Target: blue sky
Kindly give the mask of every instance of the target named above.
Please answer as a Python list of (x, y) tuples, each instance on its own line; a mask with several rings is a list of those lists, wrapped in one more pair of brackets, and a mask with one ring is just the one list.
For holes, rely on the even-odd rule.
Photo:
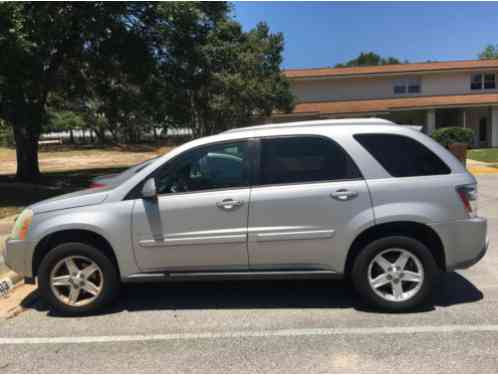
[(480, 51), (488, 44), (498, 44), (498, 3), (470, 2), (423, 3), (411, 2), (381, 2), (377, 3), (355, 2), (351, 3), (297, 2), (235, 2), (234, 16), (246, 30), (252, 28), (260, 21), (266, 21), (273, 32), (283, 32), (286, 43), (284, 55), (284, 68), (303, 68), (329, 66), (352, 59), (363, 51), (373, 51), (383, 56), (391, 56), (411, 62), (475, 59)]

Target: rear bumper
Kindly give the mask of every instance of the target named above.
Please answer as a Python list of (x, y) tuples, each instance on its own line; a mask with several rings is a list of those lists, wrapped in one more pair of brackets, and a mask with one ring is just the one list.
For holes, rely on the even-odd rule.
[(462, 261), (462, 262), (455, 265), (454, 264), (453, 270), (456, 269), (465, 269), (470, 267), (474, 265), (480, 261), (485, 255), (487, 251), (489, 244), (489, 240), (486, 240), (486, 242), (484, 246), (478, 254), (474, 258)]
[(26, 241), (12, 240), (8, 239), (5, 244), (5, 254), (4, 256), (6, 265), (11, 269), (22, 276), (29, 277), (31, 276), (31, 267), (28, 266), (27, 258), (32, 246), (32, 242)]
[(489, 243), (487, 236), (487, 221), (485, 218), (478, 217), (442, 224), (435, 224), (432, 226), (440, 236), (443, 242), (445, 253), (446, 267), (447, 271), (451, 271), (471, 267), (484, 257), (487, 251)]

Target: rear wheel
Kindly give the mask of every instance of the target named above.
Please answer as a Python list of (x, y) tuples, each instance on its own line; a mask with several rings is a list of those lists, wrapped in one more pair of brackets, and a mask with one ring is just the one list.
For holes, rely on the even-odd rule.
[(428, 301), (432, 291), (434, 277), (437, 269), (433, 256), (424, 244), (412, 238), (399, 236), (393, 236), (374, 241), (365, 247), (356, 258), (353, 266), (352, 277), (355, 288), (366, 301), (375, 307), (390, 311), (404, 311), (412, 309), (419, 305)]
[(115, 265), (107, 256), (97, 249), (89, 245), (81, 243), (67, 243), (58, 246), (50, 251), (42, 260), (38, 273), (39, 289), (42, 296), (54, 310), (64, 314), (74, 315), (92, 313), (97, 311), (112, 301), (116, 296), (120, 285), (118, 273)]

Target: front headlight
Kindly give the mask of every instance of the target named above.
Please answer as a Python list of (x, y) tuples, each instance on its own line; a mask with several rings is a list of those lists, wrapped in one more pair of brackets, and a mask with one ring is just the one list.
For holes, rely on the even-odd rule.
[(30, 226), (32, 222), (33, 212), (29, 209), (25, 209), (18, 217), (15, 222), (10, 238), (14, 240), (25, 240), (27, 236)]

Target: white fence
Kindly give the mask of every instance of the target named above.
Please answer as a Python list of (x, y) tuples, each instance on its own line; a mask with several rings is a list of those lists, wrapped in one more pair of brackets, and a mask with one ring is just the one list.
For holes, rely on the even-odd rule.
[[(156, 134), (161, 137), (184, 136), (192, 135), (191, 129), (183, 128), (176, 128), (168, 129), (164, 133), (163, 129), (157, 128)], [(69, 131), (61, 131), (59, 132), (54, 132), (46, 133), (42, 134), (40, 138), (43, 142), (44, 139), (54, 139), (69, 140), (71, 136)], [(91, 138), (96, 138), (96, 133), (90, 130), (85, 130), (77, 129), (73, 131), (73, 138), (76, 140), (84, 139), (87, 140)], [(144, 132), (140, 134), (141, 139), (154, 139), (154, 134), (151, 130), (150, 132)], [(112, 133), (106, 130), (105, 136), (112, 139)]]

